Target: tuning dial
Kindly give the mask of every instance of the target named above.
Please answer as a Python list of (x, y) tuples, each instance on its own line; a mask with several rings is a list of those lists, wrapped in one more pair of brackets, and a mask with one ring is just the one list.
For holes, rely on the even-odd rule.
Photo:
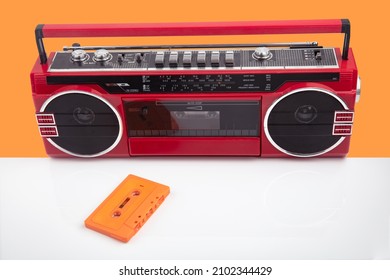
[(110, 59), (111, 59), (111, 54), (105, 49), (99, 49), (95, 51), (94, 56), (94, 60), (97, 61), (106, 61)]
[(266, 47), (257, 47), (252, 55), (254, 59), (261, 60), (266, 60), (271, 58), (272, 56), (272, 54), (270, 50)]
[(83, 50), (79, 49), (74, 50), (71, 54), (71, 59), (74, 61), (80, 62), (84, 61), (89, 58), (88, 57), (87, 53)]

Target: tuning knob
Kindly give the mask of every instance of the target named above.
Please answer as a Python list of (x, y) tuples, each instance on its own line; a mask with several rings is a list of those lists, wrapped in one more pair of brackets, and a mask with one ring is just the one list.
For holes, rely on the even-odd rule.
[(85, 61), (88, 57), (87, 53), (83, 50), (79, 49), (74, 50), (71, 54), (71, 59), (74, 61), (80, 62)]
[(252, 55), (254, 59), (261, 60), (266, 60), (271, 58), (272, 56), (272, 54), (270, 50), (266, 47), (257, 47)]
[(105, 49), (99, 49), (95, 51), (94, 56), (94, 60), (97, 61), (106, 61), (110, 59), (111, 58), (111, 54)]

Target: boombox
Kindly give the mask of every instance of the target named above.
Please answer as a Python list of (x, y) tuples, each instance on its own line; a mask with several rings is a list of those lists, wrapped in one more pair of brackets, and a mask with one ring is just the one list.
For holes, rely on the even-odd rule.
[[(32, 94), (36, 110), (36, 120), (48, 155), (55, 157), (111, 157), (185, 155), (254, 156), (269, 157), (334, 157), (345, 156), (348, 152), (354, 117), (354, 105), (360, 95), (360, 82), (352, 51), (349, 47), (350, 37), (350, 24), (347, 19), (335, 20), (272, 21), (199, 23), (38, 25), (35, 32), (39, 55), (31, 73)], [(316, 42), (294, 42), (280, 43), (151, 45), (105, 46), (85, 46), (75, 43), (47, 56), (42, 38), (67, 37), (205, 36), (214, 35), (300, 34), (307, 33), (344, 33), (343, 49), (321, 46)]]

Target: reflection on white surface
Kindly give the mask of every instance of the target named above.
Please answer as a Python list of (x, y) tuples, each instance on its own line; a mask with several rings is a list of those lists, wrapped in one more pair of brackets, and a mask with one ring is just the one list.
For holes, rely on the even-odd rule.
[[(390, 259), (390, 159), (325, 159), (303, 160), (238, 158), (146, 158), (79, 160), (59, 159), (10, 159), (2, 158), (0, 164), (0, 258), (5, 259)], [(171, 186), (171, 194), (159, 209), (129, 243), (122, 243), (85, 228), (83, 224), (84, 220), (128, 174), (133, 174)]]
[[(329, 179), (334, 178), (321, 173), (308, 170), (301, 171), (294, 171), (283, 174), (270, 183), (264, 194), (264, 204), (268, 212), (268, 214), (275, 224), (279, 223), (284, 226), (305, 227), (312, 227), (325, 225), (332, 222), (332, 218), (342, 209), (345, 203), (345, 197), (343, 193), (343, 185)], [(292, 185), (291, 182), (297, 182)]]

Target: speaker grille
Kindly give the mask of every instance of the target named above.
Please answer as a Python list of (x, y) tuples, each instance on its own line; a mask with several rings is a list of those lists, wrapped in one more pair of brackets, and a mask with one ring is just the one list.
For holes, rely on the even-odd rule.
[(116, 110), (105, 100), (98, 96), (90, 93), (79, 91), (66, 91), (58, 94), (50, 98), (43, 106), (41, 112), (46, 113), (54, 114), (58, 131), (58, 137), (54, 138), (50, 138), (50, 142), (55, 146), (64, 152), (73, 155), (83, 157), (92, 157), (101, 155), (113, 149), (121, 138), (121, 124), (120, 117)]
[(266, 134), (271, 143), (279, 150), (290, 155), (307, 157), (320, 155), (336, 147), (344, 138), (340, 135), (334, 135), (333, 130), (335, 111), (342, 111), (348, 109), (343, 101), (335, 95), (330, 92), (321, 89), (311, 88), (307, 88), (294, 91), (287, 94), (278, 99), (269, 109), (266, 115), (264, 127)]

